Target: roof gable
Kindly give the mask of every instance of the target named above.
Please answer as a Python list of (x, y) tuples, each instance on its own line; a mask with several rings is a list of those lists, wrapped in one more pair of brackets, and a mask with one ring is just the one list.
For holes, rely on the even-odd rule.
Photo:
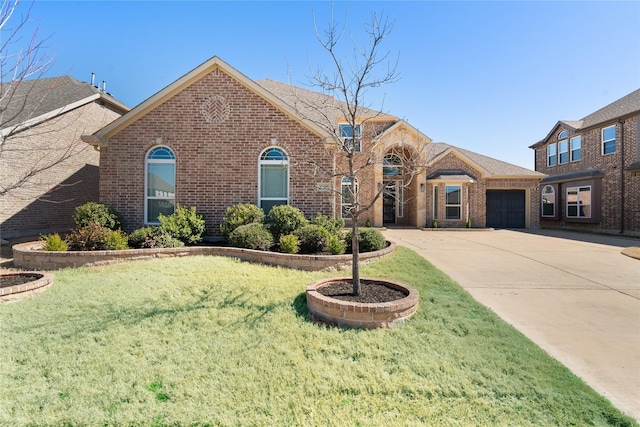
[(322, 128), (310, 121), (299, 117), (291, 107), (273, 94), (226, 63), (216, 56), (215, 56), (183, 76), (138, 105), (128, 113), (122, 116), (93, 135), (85, 135), (81, 139), (94, 145), (106, 145), (109, 138), (146, 115), (160, 105), (197, 81), (216, 70), (220, 70), (292, 118), (298, 121), (304, 126), (319, 136), (326, 137), (326, 134)]

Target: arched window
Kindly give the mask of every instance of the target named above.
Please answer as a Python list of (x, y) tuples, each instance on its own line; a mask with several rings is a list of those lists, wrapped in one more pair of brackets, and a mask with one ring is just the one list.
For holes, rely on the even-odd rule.
[(164, 146), (158, 146), (153, 148), (147, 153), (145, 165), (145, 223), (150, 224), (158, 224), (158, 214), (168, 215), (173, 214), (175, 210), (175, 165), (176, 159), (172, 150)]
[(558, 136), (558, 140), (567, 139), (568, 137), (568, 132), (566, 131), (562, 131)]
[(383, 162), (383, 175), (385, 178), (402, 177), (402, 161), (398, 156), (393, 154), (389, 154), (384, 157)]
[(280, 205), (285, 205), (289, 203), (289, 162), (287, 154), (281, 149), (276, 147), (269, 147), (261, 153), (259, 160), (259, 205), (267, 214), (273, 206)]
[(556, 202), (555, 189), (550, 185), (546, 185), (542, 191), (542, 217), (555, 217), (555, 206)]
[(351, 187), (351, 178), (347, 177), (343, 177), (341, 183), (341, 217), (344, 219), (352, 219), (351, 213), (356, 194), (358, 190), (357, 184), (357, 180), (355, 180), (355, 193)]

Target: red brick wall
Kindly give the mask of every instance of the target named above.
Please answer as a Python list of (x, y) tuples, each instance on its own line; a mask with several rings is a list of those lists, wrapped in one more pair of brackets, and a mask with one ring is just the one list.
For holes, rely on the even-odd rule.
[[(260, 153), (266, 148), (273, 145), (281, 147), (288, 153), (290, 162), (290, 204), (303, 210), (308, 217), (320, 212), (332, 215), (332, 193), (317, 191), (316, 182), (327, 182), (326, 177), (320, 176), (306, 165), (310, 159), (325, 167), (331, 167), (332, 157), (325, 150), (316, 135), (228, 75), (219, 70), (215, 70), (160, 105), (110, 139), (108, 147), (101, 150), (100, 200), (112, 206), (125, 217), (127, 231), (142, 227), (144, 220), (144, 174), (146, 153), (159, 142), (171, 148), (176, 156), (176, 201), (181, 204), (196, 207), (197, 211), (205, 216), (208, 235), (219, 235), (218, 228), (227, 207), (240, 203), (258, 203), (258, 161)], [(210, 122), (205, 120), (202, 111), (204, 103), (213, 96), (223, 97), (229, 104), (229, 117), (222, 121)]]
[[(583, 223), (569, 222), (564, 219), (566, 185), (559, 185), (558, 192), (560, 199), (559, 208), (561, 213), (558, 220), (541, 219), (542, 227), (569, 227), (584, 228), (600, 231), (619, 232), (623, 227), (622, 220), (624, 216), (624, 230), (632, 232), (640, 232), (640, 177), (630, 172), (625, 170), (631, 163), (639, 161), (638, 145), (637, 138), (640, 115), (625, 119), (622, 123), (616, 122), (611, 122), (586, 131), (575, 132), (567, 128), (570, 137), (582, 135), (582, 159), (579, 161), (548, 167), (546, 154), (548, 144), (557, 142), (557, 137), (561, 129), (551, 135), (545, 143), (539, 147), (535, 148), (536, 164), (536, 170), (549, 175), (554, 175), (585, 170), (595, 168), (601, 169), (605, 175), (601, 180), (602, 188), (600, 202), (600, 222)], [(601, 129), (616, 124), (616, 153), (601, 155)], [(623, 201), (623, 181), (624, 183), (624, 204)], [(624, 162), (621, 156), (624, 150)]]
[[(5, 142), (0, 161), (0, 180), (3, 184), (16, 182), (18, 176), (33, 168), (44, 169), (18, 189), (0, 198), (0, 237), (6, 238), (62, 231), (67, 231), (73, 226), (72, 215), (75, 207), (90, 201), (98, 201), (99, 153), (92, 147), (80, 140), (82, 134), (91, 134), (117, 118), (120, 114), (96, 103), (90, 103), (22, 132)], [(68, 150), (71, 154), (65, 161), (55, 164)]]

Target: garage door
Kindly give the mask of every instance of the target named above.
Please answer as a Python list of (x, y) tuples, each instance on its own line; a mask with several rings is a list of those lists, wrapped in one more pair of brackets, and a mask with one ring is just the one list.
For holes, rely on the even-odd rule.
[(486, 195), (486, 203), (487, 227), (498, 228), (525, 228), (525, 190), (487, 190)]

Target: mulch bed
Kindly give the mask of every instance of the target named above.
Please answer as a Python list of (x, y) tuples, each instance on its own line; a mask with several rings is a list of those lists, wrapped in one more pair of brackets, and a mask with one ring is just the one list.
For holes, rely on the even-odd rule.
[(20, 285), (40, 279), (43, 275), (31, 274), (9, 274), (5, 275), (0, 275), (0, 288), (3, 288)]
[(361, 280), (361, 295), (357, 296), (353, 295), (353, 285), (350, 281), (334, 283), (318, 288), (316, 291), (325, 296), (345, 301), (364, 303), (379, 303), (399, 300), (406, 297), (407, 294), (399, 290), (387, 287), (385, 284), (373, 281)]

